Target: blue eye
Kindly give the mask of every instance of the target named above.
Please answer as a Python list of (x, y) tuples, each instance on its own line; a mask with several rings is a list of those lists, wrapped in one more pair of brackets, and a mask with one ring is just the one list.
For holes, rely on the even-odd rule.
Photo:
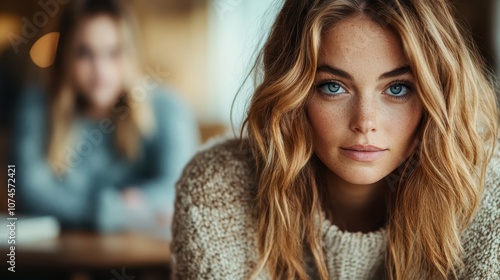
[(333, 82), (328, 82), (318, 86), (319, 89), (324, 93), (328, 95), (337, 95), (341, 93), (345, 93), (346, 91), (339, 83)]
[(387, 90), (383, 92), (387, 94), (388, 94), (392, 97), (401, 98), (409, 93), (411, 89), (410, 86), (403, 83), (396, 83), (388, 87)]

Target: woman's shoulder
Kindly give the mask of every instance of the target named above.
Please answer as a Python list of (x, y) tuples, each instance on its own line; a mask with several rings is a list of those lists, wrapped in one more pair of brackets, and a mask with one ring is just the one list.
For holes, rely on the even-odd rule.
[(484, 196), (491, 199), (492, 205), (482, 205), (485, 206), (490, 206), (500, 212), (500, 137), (496, 144), (497, 145), (492, 158), (487, 167), (485, 183), (485, 191)]
[(177, 114), (180, 112), (189, 111), (189, 106), (187, 102), (182, 98), (181, 92), (171, 87), (166, 85), (162, 85), (149, 92), (146, 96), (155, 112), (158, 114), (167, 114), (172, 113)]
[(48, 97), (46, 92), (43, 87), (33, 83), (26, 85), (23, 89), (19, 94), (17, 101), (17, 105), (22, 109), (29, 107), (29, 109), (33, 109), (33, 107), (39, 108), (43, 108), (47, 105)]
[(500, 235), (500, 215), (500, 138), (495, 149), (493, 156), (487, 166), (484, 190), (482, 198), (475, 222), (482, 225), (483, 227), (487, 227), (493, 230), (492, 223), (495, 223), (496, 231)]
[(177, 185), (175, 208), (172, 229), (173, 237), (172, 250), (174, 257), (174, 274), (176, 279), (240, 279), (250, 274), (258, 256), (256, 240), (257, 233), (256, 226), (256, 217), (257, 209), (252, 190), (254, 178), (251, 161), (246, 147), (246, 141), (222, 138), (210, 141), (194, 157), (185, 168), (182, 176)]
[(465, 252), (464, 262), (466, 266), (464, 271), (465, 279), (479, 276), (483, 279), (492, 279), (500, 276), (500, 145), (497, 145), (494, 155), (487, 167), (485, 186), (480, 206), (471, 223), (464, 233), (463, 245)]
[(33, 84), (29, 84), (20, 92), (15, 104), (16, 108), (14, 116), (16, 125), (15, 126), (15, 132), (21, 135), (35, 131), (41, 135), (44, 135), (45, 129), (47, 124), (48, 102), (48, 97), (45, 90), (40, 86)]
[(254, 167), (247, 141), (238, 139), (224, 137), (211, 140), (204, 144), (189, 162), (184, 169), (181, 177), (177, 183), (177, 192), (179, 197), (186, 196), (191, 197), (191, 201), (195, 200), (198, 203), (214, 206), (219, 203), (224, 203), (221, 198), (226, 202), (233, 200), (252, 200), (252, 192), (254, 185)]

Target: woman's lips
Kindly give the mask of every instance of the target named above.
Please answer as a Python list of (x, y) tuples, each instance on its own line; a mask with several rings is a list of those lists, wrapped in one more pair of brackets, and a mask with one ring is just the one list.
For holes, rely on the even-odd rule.
[(354, 146), (340, 149), (343, 154), (347, 157), (353, 160), (361, 162), (372, 162), (377, 160), (384, 156), (385, 152), (386, 154), (387, 149), (383, 149), (373, 146), (366, 146), (356, 145)]

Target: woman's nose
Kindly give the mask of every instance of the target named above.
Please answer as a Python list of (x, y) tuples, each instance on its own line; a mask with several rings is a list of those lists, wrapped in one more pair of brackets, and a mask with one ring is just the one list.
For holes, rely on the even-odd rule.
[(365, 134), (371, 132), (375, 132), (377, 129), (377, 106), (374, 101), (374, 98), (364, 97), (359, 97), (354, 103), (351, 112), (351, 118), (350, 129), (355, 132)]

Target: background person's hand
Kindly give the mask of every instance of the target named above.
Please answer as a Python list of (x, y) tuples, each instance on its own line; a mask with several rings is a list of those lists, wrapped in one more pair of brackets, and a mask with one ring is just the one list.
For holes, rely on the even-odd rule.
[(144, 206), (144, 200), (143, 196), (139, 190), (139, 189), (132, 187), (128, 188), (126, 188), (122, 193), (123, 201), (127, 208), (138, 208)]

